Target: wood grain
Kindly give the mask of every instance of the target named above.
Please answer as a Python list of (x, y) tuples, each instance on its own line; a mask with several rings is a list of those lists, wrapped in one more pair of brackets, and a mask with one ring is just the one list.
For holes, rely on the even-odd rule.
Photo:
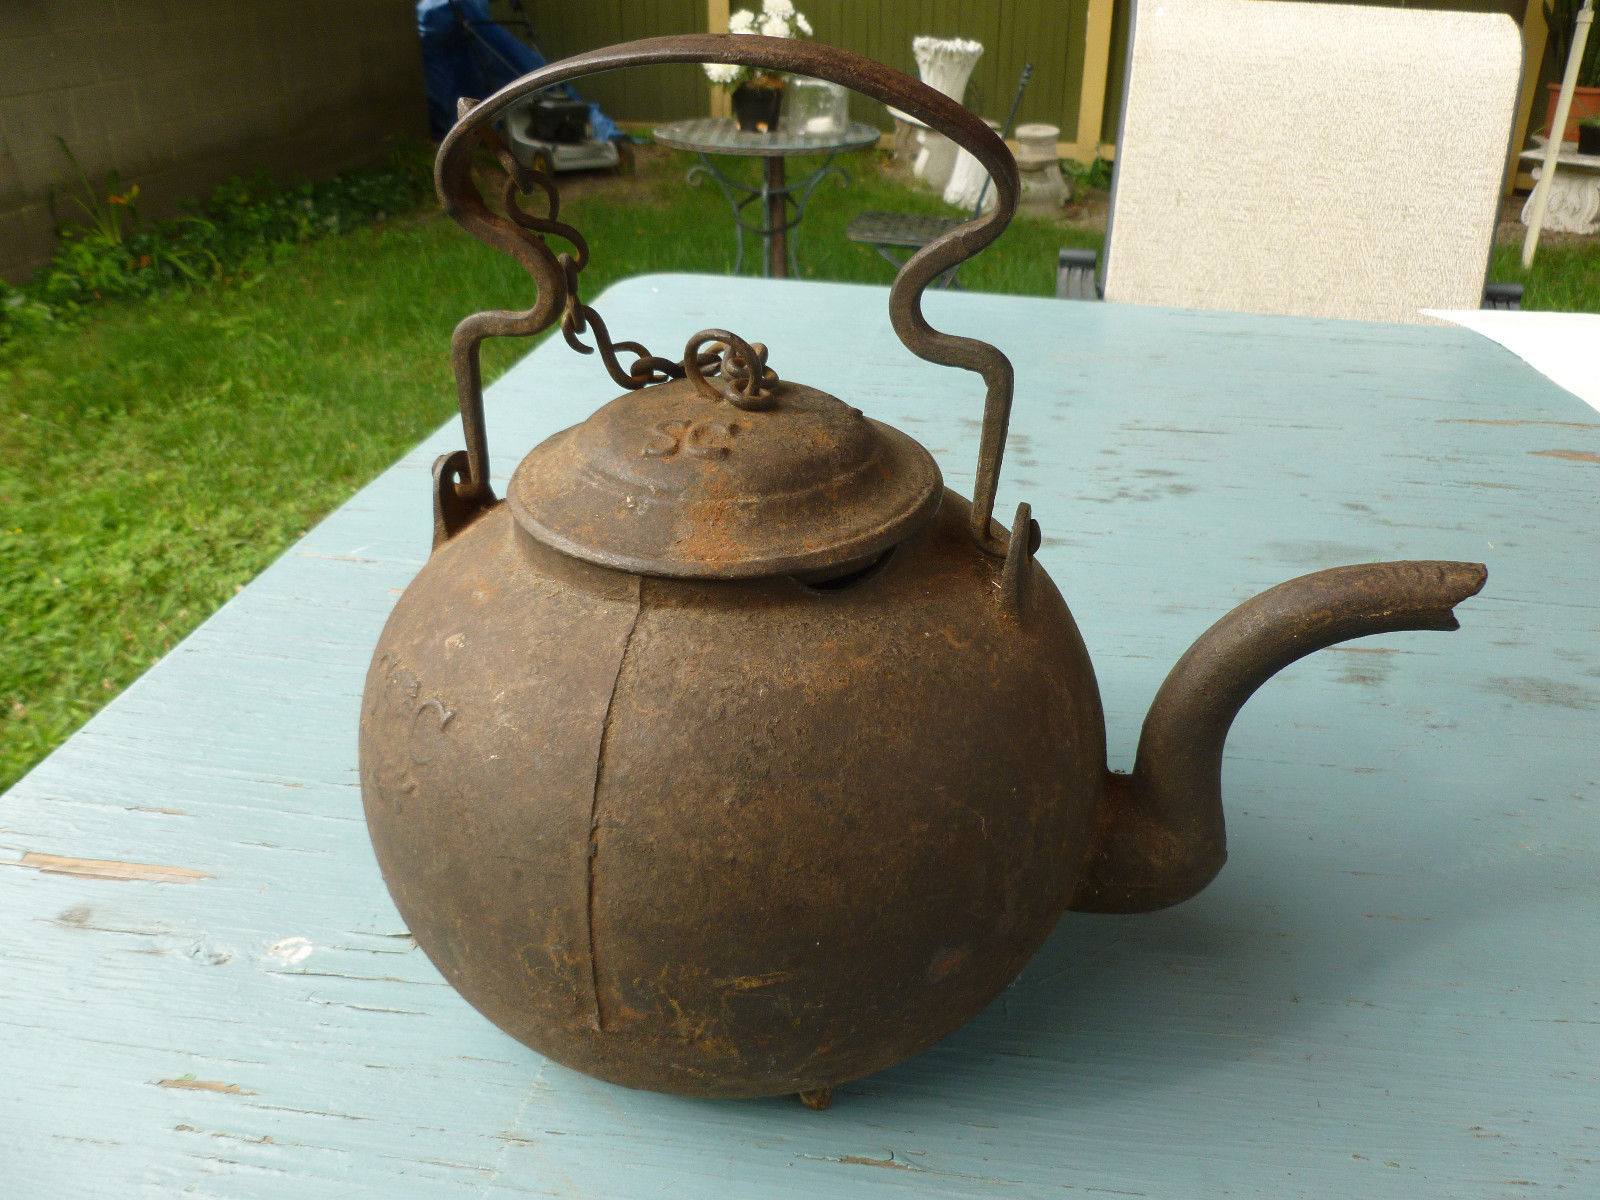
[[(127, 881), (143, 881), (169, 883), (187, 883), (214, 877), (205, 872), (173, 866), (77, 858), (31, 852), (23, 854), (13, 865), (52, 874)], [(140, 811), (177, 812), (146, 807)]]

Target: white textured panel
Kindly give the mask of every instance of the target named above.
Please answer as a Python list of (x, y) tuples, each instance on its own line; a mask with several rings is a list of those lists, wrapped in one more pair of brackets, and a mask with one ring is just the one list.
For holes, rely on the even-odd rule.
[(1138, 7), (1107, 264), (1106, 299), (1125, 302), (1426, 323), (1418, 309), (1479, 306), (1520, 77), (1522, 40), (1514, 23), (1503, 15), (1251, 0), (1153, 0)]

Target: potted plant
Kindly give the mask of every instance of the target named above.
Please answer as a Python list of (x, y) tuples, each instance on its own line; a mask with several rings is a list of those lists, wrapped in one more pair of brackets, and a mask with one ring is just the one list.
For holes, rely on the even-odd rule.
[(1586, 155), (1600, 156), (1600, 116), (1591, 116), (1580, 121), (1578, 127), (1578, 143), (1579, 153)]
[[(709, 63), (704, 65), (704, 71), (712, 83), (732, 88), (732, 106), (739, 129), (751, 132), (770, 132), (777, 129), (785, 81), (779, 74), (736, 65)], [(796, 10), (791, 0), (764, 0), (760, 14), (744, 8), (729, 17), (729, 33), (739, 35), (757, 34), (770, 37), (803, 38), (812, 34), (812, 27), (804, 14)]]
[[(1582, 6), (1582, 0), (1544, 0), (1543, 9), (1548, 31), (1547, 51), (1553, 62), (1555, 81), (1548, 83), (1548, 105), (1545, 124), (1547, 131), (1553, 123), (1562, 79), (1573, 42), (1577, 15)], [(1580, 138), (1579, 127), (1584, 120), (1600, 116), (1600, 29), (1592, 29), (1580, 64), (1566, 127), (1562, 132), (1561, 140), (1570, 141)]]

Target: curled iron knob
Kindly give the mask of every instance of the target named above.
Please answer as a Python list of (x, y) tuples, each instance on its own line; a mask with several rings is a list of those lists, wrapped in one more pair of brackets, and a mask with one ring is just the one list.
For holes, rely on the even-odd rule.
[[(709, 329), (696, 334), (687, 342), (683, 364), (686, 376), (707, 398), (725, 400), (744, 411), (760, 411), (773, 405), (771, 386), (779, 380), (774, 370), (767, 367), (767, 347), (761, 343), (748, 343), (737, 335), (725, 330)], [(707, 375), (702, 368), (700, 348), (709, 345), (719, 353), (720, 363), (717, 374)]]

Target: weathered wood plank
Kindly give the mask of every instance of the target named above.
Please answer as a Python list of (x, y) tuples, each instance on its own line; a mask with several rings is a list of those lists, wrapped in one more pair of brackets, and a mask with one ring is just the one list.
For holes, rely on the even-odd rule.
[[(1461, 632), (1378, 638), (1298, 663), (1249, 703), (1228, 746), (1231, 864), (1200, 899), (1153, 917), (1069, 917), (1015, 986), (969, 1027), (909, 1063), (852, 1085), (821, 1115), (786, 1100), (711, 1104), (622, 1091), (548, 1064), (500, 1034), (459, 999), (409, 941), (377, 875), (361, 818), (354, 738), (365, 662), (389, 608), (427, 553), (427, 463), (460, 436), (445, 428), (327, 520), (0, 801), (0, 1037), (9, 1067), (0, 1089), (0, 1192), (31, 1197), (669, 1196), (1034, 1196), (1066, 1189), (1147, 1195), (1416, 1197), (1600, 1192), (1600, 995), (1596, 713), (1600, 706), (1600, 555), (1595, 554), (1600, 418), (1496, 347), (1464, 332), (939, 293), (926, 303), (935, 325), (997, 340), (1018, 363), (1018, 399), (999, 511), (1028, 498), (1046, 533), (1041, 556), (1074, 608), (1102, 675), (1115, 763), (1126, 766), (1144, 708), (1170, 663), (1227, 606), (1290, 575), (1338, 562), (1393, 556), (1483, 558), (1492, 571), (1487, 592), (1463, 607)], [(878, 288), (659, 275), (619, 284), (597, 302), (614, 331), (662, 349), (716, 323), (768, 342), (779, 373), (835, 392), (924, 439), (957, 489), (970, 489), (980, 391), (975, 378), (914, 361), (893, 338)], [(502, 479), (522, 450), (612, 396), (597, 365), (548, 342), (490, 391), (491, 444)], [(161, 865), (203, 875), (181, 885), (25, 869), (26, 857)]]

